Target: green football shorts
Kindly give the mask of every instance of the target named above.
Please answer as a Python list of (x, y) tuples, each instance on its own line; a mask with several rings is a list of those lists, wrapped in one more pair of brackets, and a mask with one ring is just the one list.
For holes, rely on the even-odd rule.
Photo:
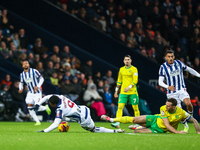
[(128, 100), (129, 101), (131, 105), (138, 105), (139, 101), (139, 99), (138, 94), (129, 94), (131, 95), (124, 94), (120, 94), (119, 96), (118, 103), (123, 103), (127, 104)]
[(146, 118), (146, 127), (150, 129), (153, 133), (164, 133), (164, 131), (160, 128), (158, 127), (157, 122), (157, 116), (153, 115), (147, 115)]

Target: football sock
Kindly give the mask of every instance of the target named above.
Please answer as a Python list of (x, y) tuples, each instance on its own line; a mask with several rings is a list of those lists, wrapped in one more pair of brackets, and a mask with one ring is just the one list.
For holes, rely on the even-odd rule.
[(139, 105), (132, 105), (132, 109), (133, 107), (135, 117), (140, 116), (140, 112), (138, 106)]
[(30, 115), (36, 122), (40, 122), (39, 119), (38, 119), (36, 114), (34, 110), (30, 110), (30, 107), (28, 107), (28, 110)]
[(114, 118), (114, 122), (128, 123), (133, 123), (133, 118), (135, 117), (124, 116), (126, 117), (122, 117)]
[(192, 117), (193, 115), (193, 110), (192, 112), (188, 111), (188, 112)]
[(40, 105), (38, 111), (44, 111), (48, 108), (45, 106)]
[(123, 111), (123, 109), (125, 105), (125, 103), (118, 103), (118, 108), (117, 112), (116, 117), (122, 117)]
[(95, 127), (95, 128), (94, 132), (103, 133), (114, 133), (115, 130), (109, 129), (102, 127)]

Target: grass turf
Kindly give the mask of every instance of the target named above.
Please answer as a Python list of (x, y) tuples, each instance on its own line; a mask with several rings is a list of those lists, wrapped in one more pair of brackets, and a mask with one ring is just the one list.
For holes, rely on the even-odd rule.
[[(69, 132), (65, 133), (59, 132), (57, 128), (51, 132), (47, 133), (38, 133), (35, 131), (39, 131), (48, 127), (52, 123), (43, 122), (41, 126), (34, 126), (34, 122), (0, 122), (0, 150), (52, 150), (67, 149), (88, 150), (92, 149), (97, 150), (118, 150), (116, 149), (124, 150), (128, 149), (135, 150), (149, 150), (153, 149), (160, 150), (158, 149), (167, 150), (184, 150), (188, 149), (195, 150), (200, 150), (200, 135), (196, 134), (193, 124), (189, 124), (190, 129), (188, 134), (173, 134), (169, 133), (163, 134), (133, 134), (131, 130), (127, 129), (129, 124), (121, 124), (121, 128), (125, 129), (126, 133), (120, 133), (116, 134), (112, 133), (93, 133), (86, 131), (80, 127), (78, 123), (69, 122), (70, 126)], [(109, 125), (111, 123), (101, 122), (95, 122), (96, 126), (100, 127), (100, 126), (112, 129), (115, 129)], [(178, 130), (182, 130), (184, 125), (180, 124)]]

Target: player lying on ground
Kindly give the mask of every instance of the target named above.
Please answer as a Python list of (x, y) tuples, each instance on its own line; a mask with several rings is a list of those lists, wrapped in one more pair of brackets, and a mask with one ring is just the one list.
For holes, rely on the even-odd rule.
[(132, 123), (138, 124), (146, 128), (143, 128), (134, 130), (135, 133), (164, 133), (168, 131), (172, 133), (188, 133), (184, 131), (178, 131), (177, 128), (180, 121), (185, 120), (189, 121), (193, 123), (196, 130), (199, 135), (200, 133), (199, 125), (198, 123), (196, 119), (195, 119), (182, 109), (180, 107), (176, 106), (178, 104), (177, 103), (176, 99), (172, 98), (169, 99), (167, 99), (166, 103), (167, 104), (161, 107), (160, 108), (160, 114), (152, 115), (146, 115), (135, 117), (127, 117), (111, 118), (105, 115), (103, 115), (102, 114), (101, 119), (104, 120), (111, 122)]
[(58, 108), (56, 110), (56, 117), (53, 123), (47, 128), (38, 132), (49, 132), (53, 130), (58, 127), (63, 118), (63, 117), (67, 117), (79, 123), (83, 129), (93, 132), (97, 132), (116, 133), (121, 133), (125, 131), (121, 129), (114, 130), (101, 127), (96, 127), (90, 115), (90, 110), (88, 107), (84, 106), (79, 106), (77, 105), (69, 99), (65, 97), (62, 95), (48, 95), (44, 97), (34, 106), (35, 111), (36, 110), (37, 110), (41, 104), (48, 100), (49, 100), (49, 104), (54, 108)]

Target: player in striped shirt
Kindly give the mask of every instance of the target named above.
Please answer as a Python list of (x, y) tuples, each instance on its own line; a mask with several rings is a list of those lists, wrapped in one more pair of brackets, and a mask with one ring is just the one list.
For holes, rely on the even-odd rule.
[[(23, 83), (26, 83), (28, 88), (28, 92), (25, 100), (28, 107), (29, 113), (31, 116), (36, 122), (35, 126), (36, 125), (40, 125), (41, 124), (39, 120), (36, 115), (35, 111), (33, 110), (32, 109), (33, 105), (38, 102), (42, 99), (42, 94), (41, 87), (44, 81), (43, 77), (41, 75), (36, 69), (30, 68), (29, 62), (26, 60), (22, 62), (22, 68), (25, 70), (20, 74), (20, 78), (19, 91), (17, 92), (22, 93), (23, 89)], [(48, 106), (48, 105), (44, 106), (40, 106), (38, 110), (39, 111), (44, 111), (46, 110), (49, 115), (51, 112), (51, 111)]]
[[(200, 77), (200, 74), (193, 69), (187, 66), (179, 60), (175, 60), (174, 51), (170, 50), (168, 51), (167, 51), (165, 56), (166, 62), (161, 65), (159, 72), (159, 85), (167, 89), (167, 98), (175, 98), (177, 101), (177, 107), (178, 105), (181, 109), (181, 101), (185, 103), (187, 107), (187, 109), (190, 115), (193, 115), (193, 105), (191, 104), (190, 97), (186, 90), (186, 86), (184, 80), (183, 71), (187, 71), (191, 74), (197, 77)], [(185, 126), (184, 131), (188, 132), (189, 128), (186, 121), (184, 121)]]

